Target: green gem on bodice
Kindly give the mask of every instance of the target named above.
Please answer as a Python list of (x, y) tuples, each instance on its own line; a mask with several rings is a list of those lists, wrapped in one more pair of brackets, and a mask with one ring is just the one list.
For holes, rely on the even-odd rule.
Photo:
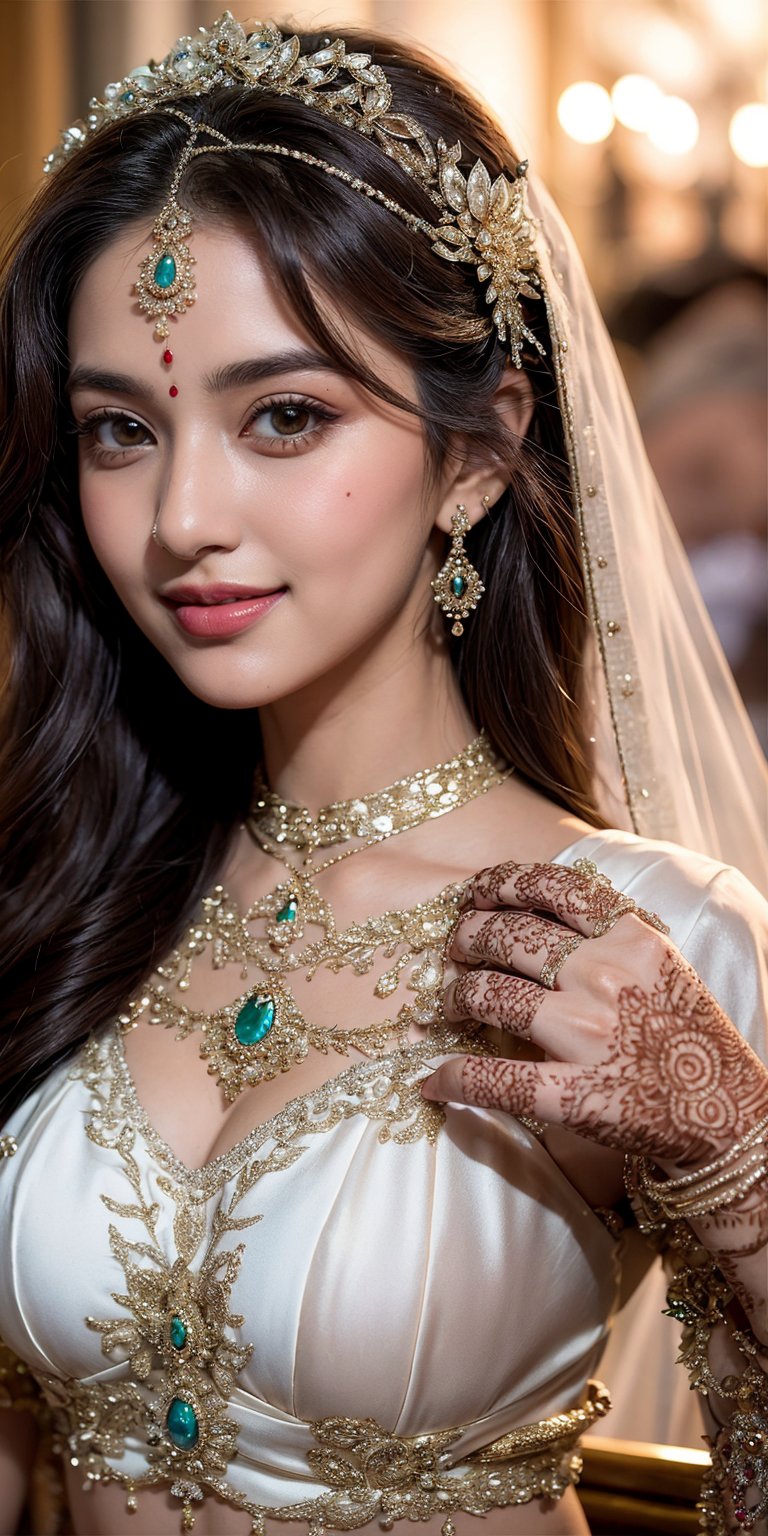
[(459, 597), (463, 594), (465, 587), (465, 582), (463, 576), (457, 575), (452, 578), (452, 590), (455, 596)]
[(238, 1013), (235, 1021), (234, 1032), (239, 1043), (244, 1046), (252, 1046), (262, 1041), (272, 1028), (275, 1017), (275, 1002), (269, 994), (261, 994), (248, 1001)]
[(296, 899), (292, 897), (286, 901), (284, 906), (277, 912), (276, 917), (277, 923), (291, 923), (295, 921), (297, 915), (298, 907)]
[(178, 1315), (174, 1315), (171, 1319), (169, 1334), (171, 1344), (177, 1350), (182, 1350), (187, 1342), (188, 1331), (186, 1326), (182, 1319)]
[(177, 1448), (184, 1450), (189, 1450), (195, 1446), (199, 1438), (199, 1425), (197, 1416), (192, 1405), (183, 1399), (176, 1397), (171, 1401), (166, 1418), (166, 1425), (169, 1437)]
[(176, 263), (173, 257), (169, 252), (165, 252), (158, 261), (154, 270), (153, 279), (156, 286), (163, 290), (169, 289), (175, 281), (177, 273)]

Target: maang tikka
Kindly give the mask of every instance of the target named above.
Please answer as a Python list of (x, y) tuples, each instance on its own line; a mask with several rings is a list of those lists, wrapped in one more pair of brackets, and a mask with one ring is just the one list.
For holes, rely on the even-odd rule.
[[(479, 575), (471, 563), (465, 551), (463, 541), (471, 526), (464, 504), (458, 504), (451, 522), (452, 543), (447, 559), (432, 584), (435, 599), (452, 625), (451, 633), (458, 638), (464, 633), (463, 621), (476, 607), (485, 590)], [(490, 500), (490, 496), (483, 496), (483, 506), (487, 511)]]
[[(285, 36), (273, 22), (257, 22), (250, 34), (226, 11), (212, 27), (178, 40), (164, 60), (139, 67), (91, 100), (86, 117), (71, 125), (44, 164), (52, 172), (104, 127), (134, 115), (162, 108), (186, 124), (190, 136), (177, 162), (164, 206), (153, 227), (153, 251), (142, 263), (136, 288), (142, 311), (154, 321), (157, 340), (167, 342), (170, 318), (177, 321), (194, 302), (193, 260), (187, 243), (193, 231), (193, 216), (180, 200), (180, 182), (189, 163), (201, 155), (243, 151), (303, 162), (376, 202), (429, 242), (433, 251), (444, 260), (471, 268), (487, 311), (487, 332), (496, 335), (517, 368), (522, 367), (524, 345), (543, 355), (544, 347), (526, 320), (523, 300), (540, 301), (543, 295), (535, 242), (536, 226), (526, 204), (527, 161), (519, 161), (510, 172), (493, 175), (479, 158), (465, 172), (459, 167), (464, 154), (460, 142), (432, 141), (419, 120), (397, 109), (391, 85), (383, 69), (369, 55), (348, 50), (342, 38), (330, 39), (319, 49), (303, 55), (299, 36)], [(238, 142), (175, 104), (231, 85), (294, 98), (375, 144), (415, 182), (434, 207), (432, 218), (414, 213), (373, 184), (309, 151), (273, 141)]]

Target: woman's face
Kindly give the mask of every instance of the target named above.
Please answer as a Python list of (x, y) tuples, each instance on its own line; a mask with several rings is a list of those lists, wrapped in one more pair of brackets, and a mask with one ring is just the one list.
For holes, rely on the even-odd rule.
[[(85, 527), (97, 558), (131, 617), (193, 693), (211, 704), (231, 708), (259, 706), (296, 692), (402, 630), (411, 640), (433, 610), (429, 583), (436, 564), (435, 519), (441, 508), (441, 487), (425, 490), (425, 447), (420, 421), (375, 399), (324, 362), (276, 292), (250, 244), (241, 233), (198, 225), (193, 236), (198, 298), (162, 344), (130, 295), (147, 232), (127, 232), (98, 257), (85, 275), (72, 306), (70, 332), (72, 406), (79, 433), (80, 494)], [(411, 400), (416, 398), (413, 376), (396, 357), (347, 327), (376, 374)], [(443, 526), (453, 508), (447, 492)]]

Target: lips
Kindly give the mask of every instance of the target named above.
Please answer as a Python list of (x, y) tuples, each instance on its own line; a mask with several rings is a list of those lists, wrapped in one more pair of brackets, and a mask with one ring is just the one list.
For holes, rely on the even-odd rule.
[(266, 590), (255, 589), (233, 584), (218, 584), (205, 587), (179, 585), (159, 595), (163, 604), (170, 609), (179, 625), (189, 634), (201, 638), (216, 639), (228, 637), (250, 627), (271, 610), (285, 593), (285, 588)]

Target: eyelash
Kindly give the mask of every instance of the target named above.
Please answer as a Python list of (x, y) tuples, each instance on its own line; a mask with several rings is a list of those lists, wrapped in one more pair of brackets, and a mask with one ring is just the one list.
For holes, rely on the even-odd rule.
[[(279, 395), (262, 402), (252, 411), (243, 430), (244, 434), (261, 417), (283, 407), (303, 408), (318, 419), (314, 427), (291, 436), (264, 438), (276, 447), (278, 452), (298, 451), (309, 442), (321, 437), (339, 416), (312, 398), (296, 395)], [(101, 421), (133, 421), (142, 426), (139, 418), (124, 410), (105, 407), (91, 413), (81, 422), (73, 422), (73, 431), (76, 437), (86, 440), (88, 455), (97, 463), (114, 465), (142, 450), (148, 444), (139, 444), (121, 449), (105, 447), (96, 440), (95, 431)], [(144, 428), (149, 435), (151, 429)]]

